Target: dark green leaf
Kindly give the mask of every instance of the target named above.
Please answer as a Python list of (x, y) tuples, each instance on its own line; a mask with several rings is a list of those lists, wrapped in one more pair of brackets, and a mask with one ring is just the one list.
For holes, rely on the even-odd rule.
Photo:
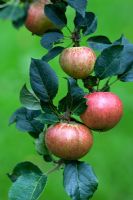
[(86, 99), (82, 97), (83, 98), (79, 99), (79, 100), (76, 105), (76, 102), (74, 107), (73, 105), (73, 108), (72, 113), (80, 116), (86, 109), (87, 107), (86, 103)]
[(88, 38), (87, 43), (88, 41), (88, 43), (91, 47), (92, 48), (95, 50), (103, 51), (105, 49), (114, 45), (125, 45), (129, 44), (129, 41), (122, 35), (120, 38), (112, 43), (106, 36), (95, 36)]
[(9, 5), (8, 6), (3, 8), (4, 9), (0, 9), (0, 18), (5, 19), (10, 19), (13, 23), (16, 28), (18, 28), (23, 25), (26, 19), (28, 7), (29, 7), (28, 3), (27, 3), (22, 6), (21, 6), (18, 4), (14, 4), (16, 3)]
[(65, 27), (67, 23), (67, 19), (65, 15), (66, 8), (66, 4), (64, 2), (60, 2), (60, 3), (49, 4), (45, 6), (45, 13), (48, 18), (60, 29), (64, 27), (64, 25)]
[(128, 67), (130, 68), (126, 68), (128, 69), (122, 74), (118, 76), (119, 80), (120, 80), (124, 82), (133, 82), (133, 63)]
[(61, 32), (57, 31), (52, 31), (54, 32), (48, 32), (43, 35), (41, 40), (41, 44), (44, 48), (48, 49), (48, 50), (52, 48), (55, 43), (57, 44), (61, 43), (61, 42), (64, 38), (63, 34)]
[[(29, 7), (29, 2), (26, 2), (22, 5), (24, 6), (20, 8), (20, 12), (24, 14), (20, 17), (18, 18), (17, 18), (14, 20), (12, 22), (15, 28), (20, 28), (23, 24), (24, 26), (24, 24), (26, 20)], [(19, 10), (18, 11), (19, 13)]]
[(33, 59), (32, 59), (30, 67), (30, 80), (31, 86), (33, 90), (37, 96), (41, 101), (48, 102), (56, 96), (58, 89), (58, 79), (54, 71), (50, 66), (49, 64), (41, 60)]
[(44, 113), (42, 114), (35, 119), (39, 120), (41, 123), (48, 124), (54, 124), (58, 122), (59, 122), (59, 118), (57, 117), (58, 116), (52, 113), (53, 114), (46, 113)]
[(13, 21), (17, 19), (22, 17), (24, 14), (24, 10), (22, 9), (21, 11), (20, 7), (14, 5), (10, 5), (6, 7), (2, 9), (1, 8), (0, 14), (0, 18), (5, 19), (9, 19)]
[(20, 130), (26, 132), (24, 131), (31, 133), (32, 136), (36, 138), (40, 133), (41, 132), (43, 131), (44, 125), (34, 118), (38, 117), (41, 113), (41, 111), (39, 110), (37, 111), (29, 110), (25, 108), (21, 108), (19, 109), (15, 112), (13, 114), (10, 119), (9, 124), (11, 124), (16, 123), (16, 127)]
[(21, 90), (20, 93), (20, 101), (23, 106), (28, 109), (33, 110), (40, 110), (41, 108), (39, 100), (27, 89), (26, 85), (24, 85)]
[(54, 106), (52, 101), (48, 102), (40, 101), (41, 107), (44, 112), (47, 113), (51, 114), (55, 112), (53, 111), (56, 110), (56, 106)]
[(123, 37), (125, 36), (123, 34), (119, 39), (114, 42), (113, 41), (113, 45), (125, 45), (130, 44), (127, 38)]
[(67, 3), (73, 8), (83, 17), (85, 17), (85, 12), (87, 4), (87, 0), (67, 0)]
[(50, 50), (49, 51), (47, 54), (42, 57), (42, 60), (46, 62), (48, 62), (57, 56), (63, 51), (64, 47), (56, 46), (58, 47), (55, 47)]
[(118, 73), (118, 75), (120, 75), (128, 71), (130, 68), (133, 62), (133, 44), (128, 44), (123, 46), (125, 47), (124, 48), (121, 55), (121, 60), (120, 67)]
[(123, 46), (121, 45), (115, 45), (110, 47), (109, 47), (103, 50), (103, 51), (99, 57), (98, 57), (96, 61), (94, 70), (96, 75), (99, 79), (103, 79), (108, 77), (110, 76), (117, 75), (120, 69), (121, 57), (123, 49)]
[(32, 119), (30, 118), (34, 118), (40, 115), (42, 113), (39, 111), (35, 111), (29, 110), (25, 108), (22, 107), (18, 109), (14, 112), (9, 121), (9, 125), (13, 124), (14, 123), (19, 119), (25, 119), (26, 117)]
[[(47, 180), (47, 176), (43, 174), (39, 168), (33, 164), (29, 162), (24, 162), (26, 163), (20, 163), (18, 167), (17, 165), (16, 167), (13, 171), (12, 176), (16, 176), (16, 180), (15, 181), (10, 189), (9, 194), (9, 200), (37, 200), (41, 194), (46, 184)], [(16, 175), (17, 173), (17, 177)], [(19, 177), (18, 175), (19, 173)]]
[(67, 193), (71, 198), (73, 200), (87, 200), (91, 198), (96, 190), (98, 186), (98, 181), (93, 171), (91, 166), (83, 162), (75, 161), (72, 162), (65, 165), (64, 174), (64, 178), (63, 183), (64, 181), (64, 187)]
[(86, 105), (86, 101), (84, 97), (85, 93), (84, 92), (78, 85), (76, 80), (72, 78), (68, 78), (67, 81), (68, 79), (68, 92), (66, 96), (64, 97), (59, 102), (59, 110), (60, 112), (64, 112), (68, 109), (74, 114), (81, 115), (79, 114), (83, 113), (87, 106)]
[(44, 158), (48, 158), (44, 160), (49, 162), (52, 161), (51, 155), (50, 154), (45, 144), (45, 132), (42, 132), (39, 136), (38, 140), (37, 138), (35, 142), (36, 151), (41, 155), (43, 155)]
[(0, 5), (4, 5), (5, 3), (5, 1), (4, 0), (0, 0)]
[(81, 29), (83, 33), (83, 35), (86, 35), (84, 36), (91, 34), (95, 32), (97, 27), (97, 19), (94, 13), (90, 12), (86, 12), (85, 15), (84, 19), (79, 13), (76, 13), (76, 16), (74, 20), (75, 25), (77, 29)]
[(85, 110), (87, 106), (86, 103), (86, 99), (84, 98), (85, 94), (83, 90), (84, 89), (81, 89), (78, 85), (76, 80), (72, 78), (68, 78), (68, 93), (70, 93), (71, 103), (69, 105), (71, 106), (71, 110), (73, 114), (77, 114), (78, 115), (82, 114)]
[[(126, 81), (126, 77), (125, 75), (128, 74), (127, 78), (129, 76), (130, 78), (132, 72), (131, 68), (133, 61), (133, 44), (130, 44), (127, 40), (127, 39), (122, 37), (122, 39), (121, 37), (118, 41), (117, 39), (117, 44), (119, 40), (119, 43), (123, 44), (124, 46), (123, 50), (121, 54), (120, 63), (119, 68), (118, 66), (116, 76), (117, 74), (120, 78), (122, 76), (123, 78), (124, 76)], [(128, 73), (128, 71), (130, 71), (131, 69), (131, 72)], [(131, 82), (131, 79), (129, 78), (130, 80)], [(127, 79), (128, 81), (128, 78)]]
[(98, 78), (95, 76), (88, 76), (87, 78), (82, 80), (84, 84), (84, 87), (88, 89), (90, 89), (94, 87), (95, 86), (97, 86), (98, 82)]
[(18, 164), (17, 164), (13, 170), (11, 174), (8, 174), (9, 177), (12, 182), (15, 182), (18, 178), (20, 176), (24, 174), (32, 173), (33, 170), (35, 173), (41, 174), (41, 171), (37, 166), (30, 162), (23, 162)]
[(53, 160), (51, 156), (52, 155), (44, 155), (43, 158), (45, 162), (52, 162)]
[(68, 94), (60, 100), (58, 106), (59, 111), (62, 112), (66, 112), (69, 107), (70, 103), (69, 105), (70, 101), (69, 94)]
[(92, 36), (94, 37), (90, 37), (87, 41), (91, 48), (94, 48), (92, 49), (102, 51), (107, 48), (111, 45), (112, 45), (111, 41), (105, 36)]

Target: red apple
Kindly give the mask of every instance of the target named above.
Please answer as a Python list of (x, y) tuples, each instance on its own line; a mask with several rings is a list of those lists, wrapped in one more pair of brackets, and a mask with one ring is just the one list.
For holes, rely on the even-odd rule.
[(44, 10), (45, 5), (50, 3), (50, 1), (48, 0), (37, 0), (31, 4), (28, 11), (27, 18), (25, 24), (26, 28), (34, 34), (41, 35), (42, 35), (47, 31), (51, 29), (58, 28), (48, 19), (49, 18), (45, 15)]
[(96, 58), (96, 56), (93, 50), (90, 48), (82, 46), (83, 47), (72, 47), (64, 49), (60, 56), (59, 61), (61, 66), (64, 71), (65, 72), (69, 75), (73, 77), (73, 78), (82, 79), (86, 78), (93, 70)]
[(50, 152), (52, 152), (55, 156), (68, 160), (75, 160), (80, 158), (87, 154), (93, 143), (93, 138), (91, 132), (88, 127), (87, 127), (84, 125), (72, 122), (70, 123), (66, 123), (60, 122), (48, 128), (48, 129), (45, 135), (45, 141), (46, 145)]
[(87, 100), (87, 104), (88, 106), (84, 113), (80, 116), (82, 121), (86, 125), (90, 128), (96, 130), (105, 131), (110, 129), (114, 127), (120, 120), (122, 116), (123, 112), (123, 106), (121, 101), (118, 96), (110, 92), (95, 92), (85, 96), (85, 97)]

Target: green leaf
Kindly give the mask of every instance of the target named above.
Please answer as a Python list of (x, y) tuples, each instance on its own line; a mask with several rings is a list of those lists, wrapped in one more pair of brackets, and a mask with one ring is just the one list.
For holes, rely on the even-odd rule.
[(87, 41), (91, 48), (93, 48), (95, 50), (102, 51), (107, 48), (111, 46), (112, 44), (110, 40), (105, 36), (95, 36), (88, 38), (88, 40)]
[(98, 186), (98, 181), (95, 175), (91, 166), (83, 162), (75, 161), (73, 161), (65, 165), (64, 174), (64, 178), (63, 183), (64, 181), (64, 186), (65, 190), (72, 200), (88, 200), (92, 197)]
[(33, 163), (26, 161), (28, 162), (23, 162), (16, 165), (11, 174), (8, 174), (8, 176), (12, 182), (15, 182), (18, 178), (20, 176), (24, 174), (31, 173), (33, 172), (31, 171), (37, 172), (35, 173), (41, 174), (41, 170), (35, 165)]
[(21, 4), (21, 6), (15, 2), (14, 4), (8, 5), (8, 6), (1, 9), (0, 10), (0, 18), (5, 19), (10, 19), (13, 23), (16, 28), (18, 28), (23, 25), (26, 19), (28, 9), (29, 5), (28, 3), (23, 4), (23, 7)]
[(4, 5), (5, 3), (5, 1), (4, 0), (0, 0), (0, 5)]
[(48, 49), (48, 50), (52, 48), (54, 44), (58, 44), (63, 42), (62, 41), (64, 38), (63, 34), (61, 33), (63, 32), (55, 31), (51, 31), (53, 32), (48, 32), (43, 35), (40, 42), (41, 42), (41, 44), (44, 48)]
[(41, 101), (48, 102), (53, 99), (56, 95), (58, 90), (58, 79), (54, 71), (50, 66), (49, 64), (41, 60), (33, 59), (32, 59), (30, 67), (30, 80), (31, 86), (33, 90), (37, 96)]
[(55, 107), (52, 101), (48, 102), (40, 101), (41, 106), (42, 110), (46, 113), (53, 114), (54, 112), (57, 108), (56, 105)]
[(95, 86), (97, 86), (98, 82), (98, 78), (95, 76), (91, 76), (93, 75), (89, 76), (85, 79), (83, 80), (84, 86), (85, 88), (90, 89), (91, 89)]
[(117, 75), (120, 69), (121, 65), (120, 66), (121, 62), (121, 57), (123, 49), (123, 46), (121, 45), (116, 45), (112, 46), (103, 50), (100, 56), (97, 58), (94, 69), (96, 75), (99, 79), (103, 79), (108, 77), (110, 76)]
[(28, 109), (33, 110), (40, 110), (41, 108), (39, 100), (27, 89), (26, 85), (24, 85), (21, 90), (20, 93), (20, 101), (23, 106)]
[(80, 115), (81, 114), (84, 112), (87, 106), (86, 103), (86, 99), (84, 97), (85, 93), (84, 92), (78, 85), (76, 80), (72, 78), (69, 78), (67, 79), (68, 83), (68, 91), (67, 95), (60, 100), (59, 103), (58, 107), (60, 112), (64, 112), (68, 110), (67, 109), (74, 114)]
[(39, 120), (41, 123), (48, 124), (54, 124), (58, 122), (59, 122), (59, 118), (57, 117), (58, 116), (52, 113), (51, 114), (47, 113), (44, 113), (42, 114), (35, 119)]
[(86, 103), (86, 99), (84, 98), (85, 94), (82, 88), (79, 87), (76, 80), (72, 78), (68, 78), (68, 92), (70, 95), (69, 94), (71, 101), (72, 102), (68, 105), (72, 106), (70, 108), (73, 114), (77, 114), (78, 115), (82, 114), (85, 110), (87, 106)]
[[(133, 44), (132, 44), (122, 35), (120, 38), (112, 43), (111, 43), (109, 39), (104, 36), (96, 36), (88, 39), (88, 41), (92, 42), (92, 43), (91, 47), (98, 50), (103, 50), (101, 54), (98, 58), (96, 62), (95, 67), (96, 75), (101, 77), (101, 79), (105, 78), (109, 76), (118, 75), (118, 77), (120, 80), (127, 81), (129, 80), (129, 82), (132, 81), (132, 71), (130, 68), (133, 62)], [(127, 72), (130, 71), (129, 73)]]
[(79, 13), (76, 13), (76, 16), (74, 20), (74, 25), (75, 23), (76, 28), (80, 30), (81, 28), (83, 35), (86, 35), (84, 36), (91, 34), (95, 32), (97, 28), (97, 18), (94, 13), (90, 12), (86, 12), (85, 15), (84, 19)]
[(120, 67), (118, 73), (118, 75), (124, 74), (126, 71), (126, 74), (129, 69), (130, 71), (130, 68), (133, 62), (133, 44), (128, 44), (124, 45), (124, 48), (121, 55), (121, 60)]
[(88, 38), (87, 43), (88, 41), (88, 45), (95, 50), (102, 51), (105, 49), (114, 45), (124, 45), (124, 46), (130, 43), (129, 42), (123, 35), (121, 37), (112, 43), (109, 39), (108, 37), (104, 36), (95, 36)]
[(79, 99), (77, 105), (76, 102), (74, 107), (73, 105), (73, 108), (72, 113), (78, 115), (79, 116), (85, 111), (87, 107), (86, 103), (86, 99), (82, 97), (82, 98)]
[(12, 25), (13, 24), (15, 28), (19, 28), (23, 25), (24, 25), (25, 22), (27, 17), (29, 6), (29, 2), (26, 2), (22, 5), (24, 6), (19, 8), (21, 9), (17, 9), (19, 10), (17, 11), (22, 13), (21, 16), (22, 17), (16, 18), (16, 19), (12, 21)]
[(45, 136), (45, 132), (41, 132), (43, 133), (40, 133), (39, 138), (38, 137), (35, 141), (35, 147), (37, 152), (41, 155), (43, 155), (43, 156), (45, 160), (45, 161), (49, 162), (52, 161), (52, 158), (45, 144), (45, 138), (44, 140)]
[(69, 107), (70, 103), (69, 105), (70, 101), (69, 94), (68, 94), (60, 100), (58, 106), (58, 110), (63, 113), (64, 112), (66, 112)]
[(9, 191), (9, 200), (37, 200), (41, 194), (46, 184), (47, 180), (47, 176), (41, 172), (41, 171), (38, 167), (33, 164), (29, 162), (24, 162), (26, 163), (21, 163), (15, 167), (11, 176), (16, 176), (16, 179)]
[(83, 17), (85, 17), (85, 12), (87, 4), (87, 0), (67, 0), (67, 3), (73, 8)]
[(20, 9), (20, 7), (14, 5), (10, 5), (0, 10), (0, 18), (5, 19), (9, 19), (14, 21), (15, 20), (22, 17), (24, 15), (24, 11)]
[(67, 23), (67, 19), (65, 15), (66, 7), (66, 6), (65, 2), (59, 2), (61, 3), (57, 3), (45, 5), (45, 9), (44, 11), (47, 17), (60, 29), (61, 29), (65, 26), (66, 26)]
[(126, 71), (122, 74), (118, 76), (118, 78), (120, 81), (127, 82), (133, 82), (133, 62)]
[(60, 54), (64, 49), (64, 47), (58, 46), (56, 47), (55, 47), (48, 51), (48, 53), (43, 56), (42, 59), (43, 61), (48, 62)]
[(130, 44), (130, 43), (127, 38), (126, 39), (124, 35), (123, 34), (120, 38), (113, 42), (114, 45), (125, 45)]
[(39, 116), (41, 113), (41, 111), (40, 110), (32, 111), (34, 110), (29, 110), (25, 108), (23, 108), (23, 107), (19, 109), (14, 112), (9, 121), (9, 125), (10, 124), (16, 123), (16, 127), (21, 131), (25, 132), (29, 132), (30, 133), (32, 137), (37, 138), (39, 134), (43, 131), (44, 125), (45, 124), (39, 123), (41, 122), (35, 119), (35, 118)]

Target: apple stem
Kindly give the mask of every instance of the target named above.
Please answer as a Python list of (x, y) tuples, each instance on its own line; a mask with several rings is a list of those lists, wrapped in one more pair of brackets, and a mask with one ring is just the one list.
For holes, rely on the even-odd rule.
[(103, 91), (107, 91), (105, 90), (107, 89), (119, 80), (118, 78), (113, 81), (109, 84), (109, 82), (112, 77), (110, 77), (107, 81), (105, 85), (101, 90)]
[(99, 89), (100, 79), (98, 79), (97, 86), (97, 91), (99, 91)]
[(45, 173), (47, 175), (48, 175), (60, 169), (63, 164), (64, 164), (64, 160), (62, 159), (60, 159), (60, 160), (56, 162), (56, 165)]
[(71, 115), (71, 112), (69, 108), (68, 108), (66, 112), (65, 111), (64, 115), (61, 116), (61, 119), (67, 121), (68, 123), (72, 120), (70, 119)]
[(50, 100), (50, 106), (54, 113), (56, 114), (59, 119), (61, 119), (61, 117), (60, 113), (59, 113), (57, 108), (55, 107), (54, 106), (52, 102)]
[(79, 47), (80, 45), (80, 40), (81, 36), (80, 35), (80, 31), (76, 29), (75, 29), (73, 33), (72, 34), (71, 38), (74, 43), (73, 47), (74, 46), (75, 47)]

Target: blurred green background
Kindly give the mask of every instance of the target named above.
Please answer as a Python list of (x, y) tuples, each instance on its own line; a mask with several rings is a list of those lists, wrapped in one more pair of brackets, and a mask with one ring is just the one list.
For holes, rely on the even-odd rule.
[[(23, 84), (28, 81), (28, 77), (30, 58), (40, 58), (45, 53), (43, 48), (40, 45), (40, 38), (33, 36), (23, 27), (19, 31), (13, 28), (10, 22), (4, 21), (0, 21), (0, 92), (0, 200), (7, 200), (8, 190), (11, 184), (11, 183), (7, 177), (6, 173), (11, 171), (16, 164), (20, 162), (29, 160), (39, 165), (42, 170), (47, 171), (50, 166), (44, 163), (41, 157), (36, 154), (34, 147), (34, 141), (28, 134), (19, 132), (14, 126), (8, 127), (8, 120), (13, 111), (20, 106), (19, 99), (19, 92)], [(99, 180), (99, 187), (92, 200), (133, 200), (133, 127), (132, 121), (133, 119), (133, 83), (119, 83), (119, 82), (112, 86), (112, 91), (120, 97), (124, 105), (124, 115), (120, 123), (113, 129), (104, 134), (94, 133), (94, 145), (90, 153), (83, 159), (92, 165)], [(89, 0), (88, 6), (89, 10), (95, 12), (98, 17), (99, 24), (96, 34), (106, 35), (113, 40), (118, 39), (122, 33), (133, 43), (133, 0)], [(65, 200), (69, 200), (62, 186), (62, 171), (49, 175), (49, 180), (45, 191), (39, 200), (53, 200), (58, 199)], [(61, 98), (64, 93), (65, 82), (62, 78), (64, 75), (59, 66), (57, 57), (51, 64), (60, 77), (60, 82), (62, 82), (58, 97)], [(72, 11), (70, 10), (67, 12), (71, 20)]]

